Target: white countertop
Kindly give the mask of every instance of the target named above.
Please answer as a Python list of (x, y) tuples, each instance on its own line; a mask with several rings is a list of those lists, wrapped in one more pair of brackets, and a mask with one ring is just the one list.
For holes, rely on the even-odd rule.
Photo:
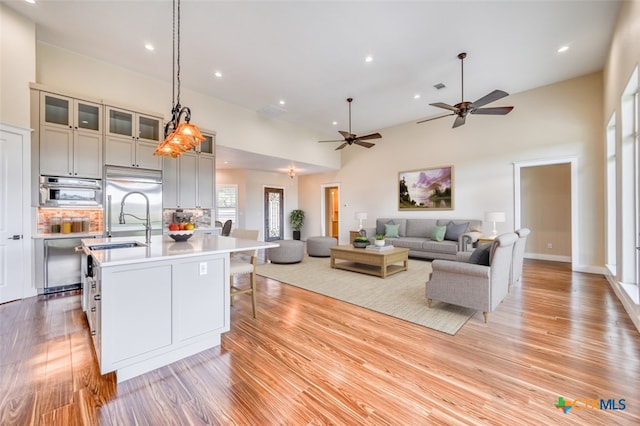
[[(150, 244), (146, 246), (91, 251), (94, 259), (103, 267), (131, 264), (155, 261), (171, 258), (188, 257), (211, 254), (228, 253), (247, 250), (262, 249), (280, 246), (275, 243), (240, 239), (207, 234), (195, 233), (188, 241), (176, 242), (167, 235), (152, 236)], [(145, 244), (144, 236), (138, 237), (96, 238), (81, 239), (84, 246), (88, 246), (109, 243), (137, 242)]]

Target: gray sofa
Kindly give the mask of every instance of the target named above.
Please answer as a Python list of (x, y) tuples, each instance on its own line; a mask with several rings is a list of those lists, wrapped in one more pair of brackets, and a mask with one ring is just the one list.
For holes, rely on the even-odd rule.
[[(366, 229), (367, 237), (374, 239), (376, 234), (385, 234), (385, 224), (398, 225), (398, 237), (385, 237), (385, 242), (396, 247), (410, 248), (409, 256), (419, 258), (455, 260), (458, 252), (473, 250), (473, 246), (482, 233), (482, 221), (473, 219), (437, 219), (415, 218), (377, 218), (375, 228)], [(468, 223), (467, 229), (458, 235), (453, 231), (450, 236), (457, 236), (456, 240), (446, 238), (441, 241), (431, 240), (432, 232), (435, 226), (446, 226), (451, 221), (459, 229)]]

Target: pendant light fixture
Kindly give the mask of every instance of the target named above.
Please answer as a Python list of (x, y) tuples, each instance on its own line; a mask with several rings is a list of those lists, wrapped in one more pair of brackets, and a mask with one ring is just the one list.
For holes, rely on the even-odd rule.
[[(180, 0), (173, 0), (173, 31), (172, 100), (171, 120), (165, 126), (165, 140), (159, 144), (153, 155), (163, 156), (167, 156), (175, 158), (185, 152), (194, 148), (205, 139), (196, 126), (190, 123), (191, 113), (189, 107), (180, 105)], [(177, 86), (177, 98), (176, 95), (176, 84)]]

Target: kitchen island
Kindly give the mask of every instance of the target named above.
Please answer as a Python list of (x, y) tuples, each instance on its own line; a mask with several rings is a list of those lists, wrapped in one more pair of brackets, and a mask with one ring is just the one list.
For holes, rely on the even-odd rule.
[[(175, 242), (168, 236), (153, 236), (149, 244), (141, 237), (95, 238), (82, 240), (86, 257), (83, 262), (83, 307), (86, 311), (101, 374), (116, 371), (118, 383), (207, 349), (220, 345), (222, 334), (230, 329), (230, 301), (229, 274), (230, 252), (276, 247), (277, 244), (204, 234), (194, 234), (188, 241)], [(105, 246), (118, 247), (105, 249)]]

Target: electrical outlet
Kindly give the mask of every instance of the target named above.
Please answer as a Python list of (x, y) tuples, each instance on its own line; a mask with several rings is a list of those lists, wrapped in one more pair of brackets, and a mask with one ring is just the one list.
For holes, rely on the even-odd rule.
[(547, 246), (548, 249), (552, 249), (553, 248), (553, 244), (552, 243), (548, 243)]
[(202, 275), (207, 275), (207, 264), (206, 262), (202, 262), (200, 263), (199, 264), (199, 274)]

